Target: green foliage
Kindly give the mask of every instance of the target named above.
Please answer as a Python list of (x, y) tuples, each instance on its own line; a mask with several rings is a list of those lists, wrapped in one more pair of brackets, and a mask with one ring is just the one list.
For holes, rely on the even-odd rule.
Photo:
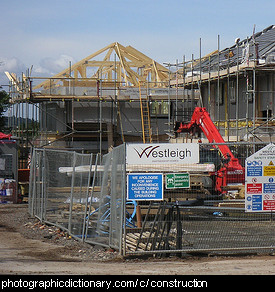
[(5, 126), (5, 120), (3, 115), (4, 113), (8, 108), (10, 106), (9, 99), (10, 98), (8, 93), (6, 91), (2, 90), (0, 92), (0, 131), (4, 131), (3, 130)]

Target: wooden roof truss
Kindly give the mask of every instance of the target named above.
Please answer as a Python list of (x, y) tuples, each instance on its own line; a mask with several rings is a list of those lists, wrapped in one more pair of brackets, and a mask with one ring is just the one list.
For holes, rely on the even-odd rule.
[[(130, 46), (125, 47), (119, 43), (115, 42), (101, 49), (69, 67), (51, 78), (33, 88), (36, 89), (43, 87), (46, 89), (55, 86), (67, 86), (69, 78), (73, 78), (74, 81), (73, 86), (95, 86), (95, 83), (100, 79), (104, 81), (108, 81), (107, 84), (112, 84), (113, 86), (116, 81), (117, 86), (133, 86), (138, 87), (139, 83), (144, 84), (150, 81), (150, 87), (164, 87), (169, 78), (169, 70), (163, 66), (134, 48)], [(101, 61), (97, 59), (101, 57)]]

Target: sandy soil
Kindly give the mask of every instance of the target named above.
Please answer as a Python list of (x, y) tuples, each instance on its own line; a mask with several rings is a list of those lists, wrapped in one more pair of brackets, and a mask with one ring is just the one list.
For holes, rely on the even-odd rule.
[(156, 259), (154, 258), (145, 259), (139, 258), (124, 259), (119, 256), (117, 252), (82, 243), (71, 238), (65, 233), (54, 227), (42, 224), (36, 219), (29, 216), (26, 205), (0, 205), (0, 274), (37, 274), (41, 275), (45, 274), (50, 275), (100, 275), (275, 275), (275, 257), (271, 255), (256, 255), (232, 257), (192, 257)]

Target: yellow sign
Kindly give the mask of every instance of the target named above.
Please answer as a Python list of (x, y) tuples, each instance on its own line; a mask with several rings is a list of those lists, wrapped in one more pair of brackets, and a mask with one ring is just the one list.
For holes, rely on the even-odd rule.
[(264, 176), (275, 176), (275, 166), (264, 166)]

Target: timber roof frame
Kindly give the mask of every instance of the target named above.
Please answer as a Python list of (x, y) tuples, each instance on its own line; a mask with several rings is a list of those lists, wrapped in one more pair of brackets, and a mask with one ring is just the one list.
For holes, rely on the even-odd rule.
[[(72, 65), (47, 80), (37, 85), (32, 89), (37, 89), (42, 88), (46, 89), (52, 86), (56, 86), (58, 82), (62, 82), (62, 78), (66, 77), (68, 78), (72, 77), (76, 80), (89, 80), (94, 81), (100, 79), (104, 81), (115, 82), (120, 85), (129, 86), (139, 86), (139, 82), (144, 83), (145, 84), (150, 77), (150, 82), (155, 84), (155, 87), (164, 87), (160, 84), (169, 80), (169, 70), (149, 57), (139, 51), (131, 46), (126, 47), (116, 42), (114, 42)], [(91, 76), (87, 69), (96, 67), (96, 70)], [(96, 60), (95, 58), (104, 53), (106, 53), (102, 60)], [(89, 85), (94, 87), (94, 82)], [(113, 60), (114, 53), (116, 57)]]

